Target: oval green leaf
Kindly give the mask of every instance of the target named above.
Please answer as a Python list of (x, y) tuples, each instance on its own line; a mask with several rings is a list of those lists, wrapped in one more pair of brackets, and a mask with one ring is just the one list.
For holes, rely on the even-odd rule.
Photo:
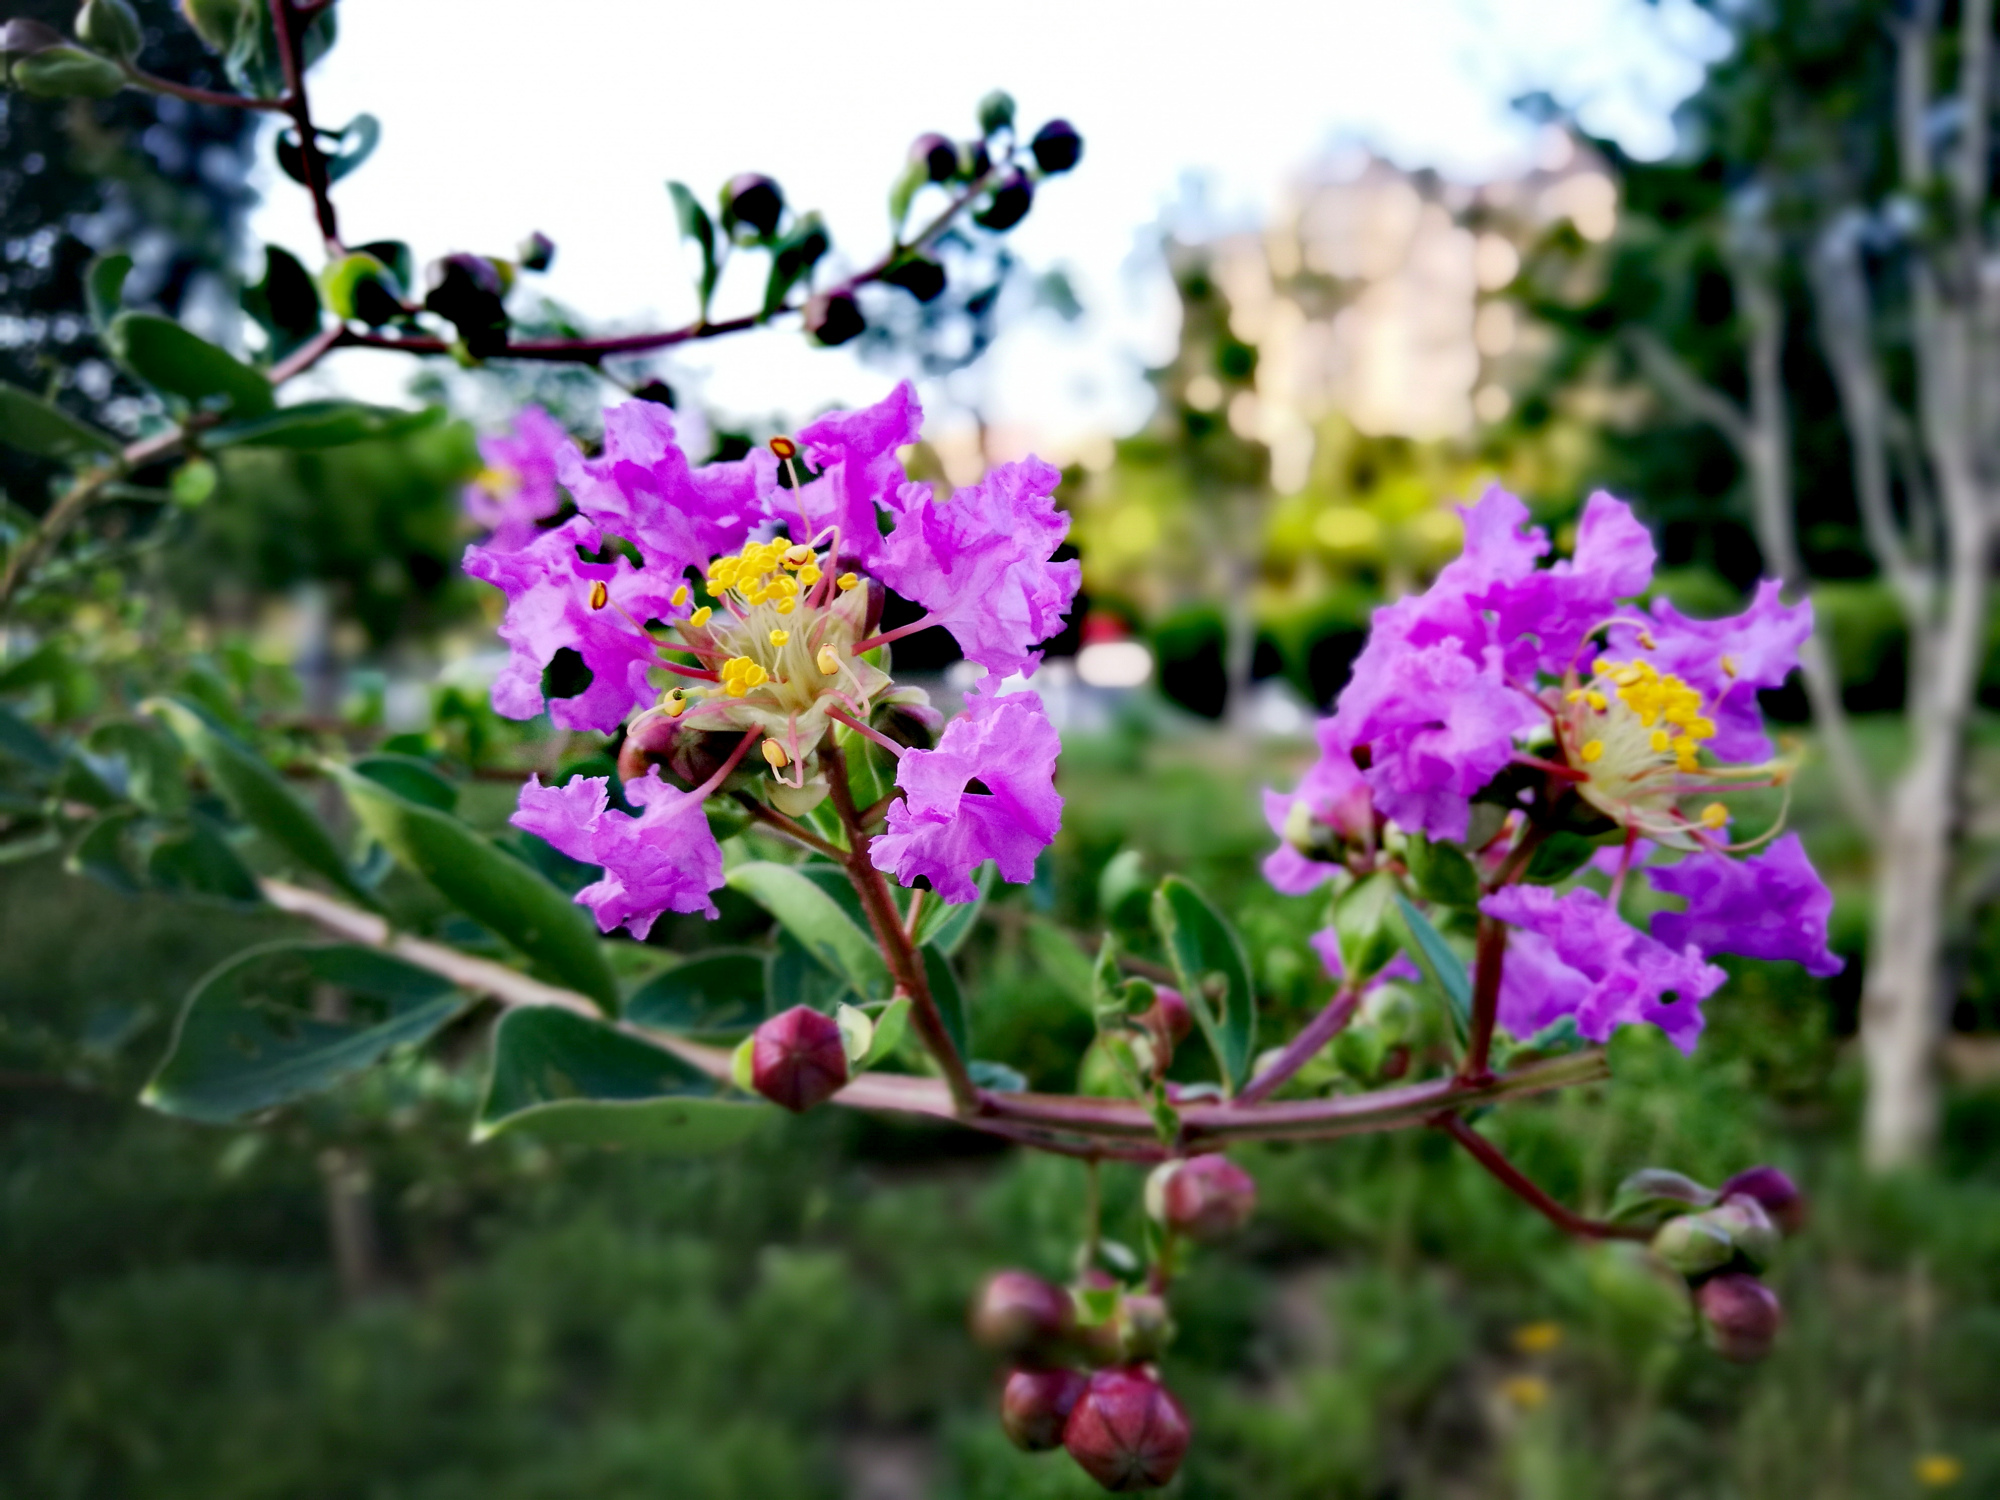
[(112, 356), (134, 376), (155, 389), (197, 405), (221, 398), (240, 417), (260, 416), (272, 410), (275, 401), (269, 378), (219, 347), (198, 337), (174, 320), (153, 314), (124, 312), (113, 319), (103, 338)]
[(886, 998), (894, 987), (872, 935), (852, 918), (841, 902), (814, 878), (795, 866), (758, 862), (739, 866), (726, 875), (727, 883), (764, 907), (808, 952), (832, 972), (844, 978), (859, 995), (872, 999)]
[(79, 420), (46, 401), (14, 385), (0, 382), (0, 444), (48, 458), (77, 461), (120, 453), (122, 441)]
[(1153, 921), (1180, 981), (1182, 992), (1215, 1056), (1226, 1085), (1232, 1090), (1247, 1077), (1254, 1054), (1256, 1015), (1249, 963), (1235, 931), (1201, 892), (1181, 877), (1169, 876), (1153, 896)]
[(767, 955), (752, 950), (726, 949), (706, 953), (659, 974), (628, 996), (622, 1013), (635, 1024), (716, 1040), (741, 1036), (757, 1027), (769, 1014), (766, 1001)]

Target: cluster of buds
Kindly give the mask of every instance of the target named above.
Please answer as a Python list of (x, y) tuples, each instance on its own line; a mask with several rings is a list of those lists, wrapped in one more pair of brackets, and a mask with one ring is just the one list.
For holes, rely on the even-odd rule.
[(1755, 1363), (1769, 1354), (1784, 1319), (1779, 1298), (1759, 1277), (1771, 1266), (1782, 1238), (1799, 1233), (1806, 1220), (1806, 1200), (1788, 1175), (1775, 1167), (1759, 1166), (1738, 1174), (1713, 1190), (1675, 1173), (1652, 1171), (1636, 1174), (1620, 1189), (1628, 1218), (1661, 1220), (1651, 1242), (1652, 1255), (1689, 1282), (1709, 1345), (1726, 1358), (1741, 1363)]
[(1189, 1445), (1190, 1425), (1179, 1402), (1162, 1382), (1157, 1365), (1174, 1337), (1173, 1319), (1162, 1291), (1172, 1272), (1177, 1242), (1213, 1243), (1240, 1231), (1254, 1212), (1255, 1186), (1248, 1174), (1219, 1154), (1163, 1163), (1146, 1184), (1147, 1210), (1161, 1233), (1158, 1262), (1144, 1289), (1130, 1288), (1100, 1269), (1087, 1269), (1070, 1289), (1020, 1270), (998, 1271), (983, 1284), (971, 1307), (970, 1324), (975, 1340), (1011, 1364), (1001, 1398), (1001, 1423), (1010, 1441), (1027, 1452), (1062, 1450), (1105, 1489), (1116, 1492), (1157, 1488), (1173, 1479)]

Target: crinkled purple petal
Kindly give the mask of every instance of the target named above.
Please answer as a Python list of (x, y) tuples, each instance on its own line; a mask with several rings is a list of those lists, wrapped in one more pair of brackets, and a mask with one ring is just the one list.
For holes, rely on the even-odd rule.
[[(495, 711), (510, 718), (532, 718), (546, 706), (541, 685), (544, 670), (564, 647), (578, 651), (593, 678), (582, 694), (547, 703), (553, 721), (559, 728), (610, 732), (632, 711), (657, 697), (646, 674), (659, 661), (655, 645), (636, 625), (682, 613), (670, 601), (678, 581), (634, 568), (623, 556), (606, 565), (583, 562), (578, 547), (596, 551), (601, 544), (600, 530), (586, 518), (578, 516), (513, 552), (474, 545), (465, 552), (465, 572), (498, 587), (508, 596), (506, 613), (498, 633), (510, 650), (510, 660), (494, 683), (492, 698)], [(590, 608), (591, 585), (603, 581), (610, 603), (599, 611)]]
[(1797, 962), (1817, 978), (1839, 973), (1846, 963), (1826, 945), (1832, 895), (1811, 865), (1797, 834), (1786, 834), (1761, 854), (1739, 860), (1714, 852), (1693, 853), (1674, 865), (1647, 869), (1646, 877), (1656, 890), (1686, 898), (1687, 910), (1655, 912), (1650, 924), (1653, 936), (1672, 946), (1692, 944), (1706, 955), (1733, 954), (1759, 959)]
[(1546, 886), (1513, 885), (1482, 899), (1479, 910), (1520, 930), (1509, 943), (1500, 1000), (1500, 1023), (1516, 1037), (1530, 1037), (1564, 1014), (1574, 1015), (1579, 1033), (1592, 1042), (1605, 1042), (1618, 1025), (1648, 1023), (1658, 1026), (1682, 1052), (1691, 1052), (1705, 1022), (1699, 1005), (1725, 981), (1725, 971), (1706, 962), (1692, 943), (1677, 950), (1625, 923), (1615, 907), (1595, 892), (1581, 886), (1561, 895)]
[(1033, 456), (991, 469), (982, 480), (939, 503), (923, 486), (909, 486), (899, 497), (899, 516), (875, 573), (890, 588), (921, 605), (958, 640), (966, 658), (999, 678), (1032, 670), (1041, 657), (1032, 647), (1058, 633), (1080, 583), (1080, 563), (1049, 561), (1068, 530), (1069, 520), (1052, 502), (1061, 472)]
[(1649, 586), (1657, 554), (1649, 532), (1624, 503), (1601, 491), (1590, 496), (1579, 525), (1574, 557), (1521, 577), (1499, 580), (1471, 593), (1472, 602), (1490, 615), (1493, 637), (1502, 647), (1507, 675), (1525, 682), (1539, 670), (1560, 677), (1577, 659), (1589, 631), (1606, 623), (1616, 612), (1619, 602), (1642, 593)]
[(1630, 871), (1644, 866), (1657, 845), (1650, 840), (1640, 838), (1633, 841), (1629, 849), (1623, 844), (1599, 849), (1588, 859), (1589, 867), (1609, 878), (1616, 878), (1622, 870)]
[(1743, 614), (1719, 620), (1690, 620), (1664, 599), (1654, 601), (1649, 632), (1655, 645), (1646, 647), (1633, 627), (1613, 630), (1610, 654), (1620, 659), (1637, 656), (1650, 660), (1661, 672), (1677, 675), (1701, 693), (1718, 731), (1706, 747), (1725, 761), (1754, 762), (1768, 757), (1773, 749), (1764, 731), (1756, 690), (1779, 686), (1797, 665), (1799, 651), (1814, 629), (1810, 600), (1788, 606), (1782, 603), (1780, 582), (1765, 579)]
[[(1337, 933), (1332, 927), (1313, 933), (1308, 940), (1320, 958), (1326, 975), (1337, 982), (1345, 979), (1346, 973)], [(1406, 953), (1398, 952), (1369, 979), (1368, 989), (1388, 981), (1419, 982), (1422, 977), (1421, 971)]]
[(1063, 799), (1054, 789), (1054, 770), (1061, 743), (1036, 693), (1017, 693), (996, 697), (976, 693), (967, 699), (966, 712), (948, 724), (934, 751), (906, 750), (898, 763), (896, 783), (905, 795), (887, 811), (887, 830), (871, 844), (871, 862), (907, 887), (923, 877), (946, 903), (971, 901), (978, 892), (971, 875), (985, 860), (993, 860), (1006, 881), (1024, 884), (1033, 878), (1036, 858), (1058, 832)]
[(1303, 804), (1312, 819), (1346, 840), (1360, 842), (1372, 833), (1373, 809), (1369, 789), (1333, 719), (1321, 719), (1315, 728), (1321, 755), (1305, 772), (1294, 792), (1287, 794), (1266, 788), (1262, 798), (1267, 823), (1281, 843), (1263, 862), (1264, 877), (1283, 895), (1303, 895), (1331, 877), (1339, 867), (1335, 863), (1311, 860), (1288, 841), (1287, 832), (1294, 808)]
[(537, 405), (521, 409), (510, 433), (479, 438), (478, 447), (487, 472), (467, 487), (462, 500), (467, 515), (490, 533), (483, 545), (494, 551), (514, 551), (534, 540), (541, 533), (538, 523), (557, 513), (564, 502), (558, 475), (565, 454), (575, 456), (574, 444), (561, 426)]
[(799, 431), (797, 438), (805, 462), (819, 475), (797, 490), (778, 487), (774, 472), (763, 481), (762, 502), (767, 519), (784, 524), (793, 537), (816, 535), (830, 525), (840, 530), (839, 559), (872, 572), (883, 551), (879, 515), (895, 506), (897, 492), (908, 480), (897, 452), (920, 439), (923, 412), (910, 381), (904, 380), (876, 406), (826, 414)]
[(601, 456), (589, 460), (572, 451), (562, 457), (558, 472), (585, 517), (637, 546), (648, 572), (677, 587), (688, 568), (704, 569), (711, 558), (740, 548), (759, 519), (759, 476), (770, 471), (775, 461), (761, 449), (741, 460), (692, 468), (677, 443), (670, 409), (658, 403), (632, 400), (605, 410), (605, 444)]
[(722, 854), (702, 808), (702, 796), (670, 787), (653, 767), (646, 778), (625, 783), (624, 796), (641, 810), (636, 818), (608, 805), (608, 778), (574, 778), (564, 787), (545, 787), (534, 777), (521, 790), (518, 808), (510, 821), (571, 858), (603, 868), (603, 877), (577, 894), (576, 901), (592, 909), (602, 932), (622, 926), (643, 940), (659, 915), (668, 910), (718, 916), (709, 893), (723, 884)]

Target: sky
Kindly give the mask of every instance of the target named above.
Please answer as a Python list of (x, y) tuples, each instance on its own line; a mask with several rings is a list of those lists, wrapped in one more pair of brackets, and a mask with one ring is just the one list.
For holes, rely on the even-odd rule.
[[(908, 4), (908, 0), (690, 5), (637, 0), (342, 0), (340, 44), (311, 77), (316, 120), (337, 127), (364, 110), (382, 121), (380, 148), (335, 190), (345, 240), (406, 239), (422, 261), (457, 249), (506, 254), (531, 229), (559, 246), (544, 290), (608, 332), (677, 325), (692, 318), (694, 254), (680, 247), (665, 181), (683, 179), (707, 202), (730, 174), (753, 169), (778, 178), (795, 206), (822, 210), (846, 266), (871, 262), (887, 244), (886, 192), (916, 134), (971, 135), (976, 101), (994, 86), (1013, 93), (1026, 131), (1053, 115), (1071, 119), (1087, 143), (1077, 171), (1047, 183), (1011, 241), (1030, 268), (1064, 268), (1087, 312), (1073, 324), (1041, 311), (1016, 320), (982, 362), (923, 396), (947, 422), (977, 406), (992, 423), (1033, 434), (1054, 457), (1141, 424), (1151, 403), (1139, 371), (1168, 357), (1177, 331), (1171, 291), (1154, 253), (1162, 224), (1206, 231), (1260, 223), (1295, 175), (1335, 150), (1363, 144), (1400, 162), (1474, 180), (1519, 166), (1537, 150), (1536, 129), (1507, 105), (1519, 93), (1544, 89), (1637, 155), (1671, 150), (1670, 110), (1697, 84), (1718, 33), (1689, 0), (1232, 0), (1223, 6), (1113, 0), (1016, 0), (1003, 8)], [(827, 406), (877, 400), (892, 378), (842, 350), (812, 350), (794, 324), (688, 348), (668, 377), (719, 413), (801, 419)], [(315, 262), (316, 237), (304, 193), (265, 166), (254, 232)], [(345, 350), (328, 361), (324, 383), (378, 400), (398, 395), (412, 363), (400, 356)], [(715, 315), (740, 310), (755, 288), (726, 278)]]

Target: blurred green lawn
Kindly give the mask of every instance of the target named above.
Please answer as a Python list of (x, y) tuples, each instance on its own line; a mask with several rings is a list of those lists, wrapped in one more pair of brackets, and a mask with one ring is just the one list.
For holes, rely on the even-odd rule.
[[(737, 1156), (689, 1162), (464, 1141), (466, 1081), (409, 1063), (358, 1086), (353, 1115), (302, 1108), (261, 1133), (218, 1132), (152, 1116), (131, 1102), (180, 995), (209, 962), (280, 923), (101, 894), (40, 863), (0, 879), (0, 1013), (10, 1019), (0, 1104), (0, 1493), (44, 1500), (497, 1500), (876, 1496), (1016, 1500), (1098, 1493), (1063, 1460), (1015, 1454), (993, 1420), (994, 1370), (962, 1334), (963, 1304), (984, 1271), (1010, 1263), (1062, 1276), (1082, 1214), (1082, 1167), (996, 1152), (975, 1139), (821, 1113), (762, 1136)], [(1167, 1370), (1193, 1412), (1198, 1440), (1176, 1492), (1191, 1497), (1520, 1497), (1524, 1500), (1889, 1497), (1922, 1493), (1917, 1461), (1942, 1454), (1964, 1466), (1952, 1494), (2000, 1494), (2000, 1093), (1954, 1095), (1946, 1161), (1936, 1177), (1869, 1182), (1854, 1165), (1858, 1068), (1833, 1031), (1841, 991), (1749, 963), (1709, 1009), (1713, 1023), (1694, 1062), (1641, 1035), (1614, 1046), (1615, 1088), (1511, 1107), (1483, 1123), (1561, 1198), (1599, 1205), (1626, 1170), (1657, 1162), (1712, 1181), (1754, 1161), (1777, 1161), (1806, 1182), (1816, 1217), (1774, 1277), (1792, 1319), (1773, 1359), (1750, 1371), (1720, 1363), (1688, 1336), (1677, 1301), (1618, 1249), (1572, 1247), (1438, 1139), (1407, 1135), (1244, 1153), (1263, 1193), (1258, 1222), (1237, 1247), (1203, 1255), (1176, 1298), (1182, 1333)], [(1097, 870), (1123, 847), (1187, 872), (1239, 914), (1268, 988), (1300, 994), (1312, 903), (1281, 901), (1255, 877), (1267, 841), (1253, 791), (1295, 767), (1204, 735), (1149, 737), (1133, 730), (1069, 745), (1057, 918), (1087, 927)], [(982, 1052), (1053, 1082), (1089, 1025), (1005, 912), (972, 958)], [(344, 1308), (330, 1270), (317, 1153), (334, 1142), (368, 1162), (389, 1288)], [(1859, 852), (1841, 845), (1820, 778), (1808, 770), (1794, 812), (1842, 888), (1841, 941), (1866, 933)], [(66, 1087), (38, 1070), (36, 1024), (91, 1027), (101, 1058)], [(1137, 1173), (1110, 1172), (1111, 1233), (1136, 1239)], [(1895, 746), (1871, 724), (1871, 749), (1887, 763)]]

